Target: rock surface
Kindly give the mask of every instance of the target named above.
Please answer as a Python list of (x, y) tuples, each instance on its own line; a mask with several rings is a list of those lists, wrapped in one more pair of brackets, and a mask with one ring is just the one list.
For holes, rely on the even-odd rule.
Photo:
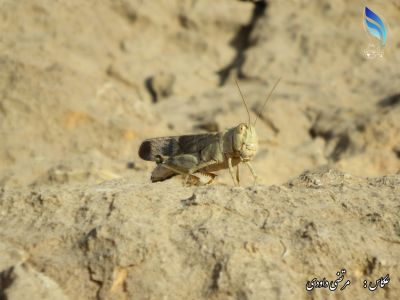
[[(174, 0), (62, 1), (46, 0), (20, 1), (2, 0), (0, 4), (0, 275), (0, 299), (322, 299), (331, 298), (368, 299), (372, 293), (362, 287), (364, 278), (371, 281), (390, 273), (390, 285), (374, 292), (374, 299), (396, 299), (400, 298), (400, 203), (400, 72), (400, 4), (396, 1), (371, 1), (371, 6), (388, 24), (388, 39), (383, 58), (367, 59), (361, 54), (371, 41), (362, 27), (364, 2), (345, 0), (312, 2), (303, 0), (279, 1), (194, 1)], [(137, 154), (139, 145), (146, 138), (224, 130), (248, 119), (233, 79), (238, 79), (254, 120), (272, 86), (280, 76), (281, 82), (256, 125), (261, 148), (252, 163), (259, 177), (258, 185), (253, 187), (250, 173), (245, 167), (241, 169), (242, 188), (234, 188), (228, 171), (220, 171), (213, 186), (183, 187), (180, 176), (154, 185), (148, 181), (154, 164), (140, 160)], [(343, 267), (352, 283), (343, 291), (329, 292), (326, 288), (306, 293), (306, 281), (315, 278), (334, 280)]]
[[(137, 183), (131, 178), (113, 180), (91, 186), (70, 185), (62, 189), (51, 187), (3, 191), (0, 197), (2, 215), (0, 223), (1, 229), (2, 283), (3, 293), (11, 299), (24, 299), (24, 293), (47, 299), (77, 298), (87, 299), (264, 299), (266, 294), (273, 299), (307, 299), (306, 282), (314, 277), (336, 279), (335, 273), (345, 267), (351, 284), (344, 290), (335, 292), (340, 298), (365, 299), (372, 293), (363, 287), (363, 280), (373, 281), (388, 273), (392, 277), (389, 287), (375, 292), (378, 298), (395, 299), (400, 292), (398, 281), (399, 267), (400, 219), (399, 199), (400, 189), (400, 175), (395, 175), (369, 179), (364, 179), (328, 169), (312, 172), (306, 172), (286, 185), (279, 186), (231, 187), (214, 185), (209, 187), (185, 188), (170, 181), (154, 184)], [(315, 297), (326, 298), (333, 293), (328, 290), (314, 290)]]

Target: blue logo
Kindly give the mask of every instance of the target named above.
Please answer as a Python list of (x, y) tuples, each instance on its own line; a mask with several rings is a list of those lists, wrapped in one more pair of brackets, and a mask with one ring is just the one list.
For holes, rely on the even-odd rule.
[(386, 29), (384, 24), (380, 17), (375, 13), (367, 7), (365, 7), (365, 22), (368, 30), (371, 35), (376, 38), (379, 39), (381, 47), (384, 47), (386, 43)]
[(365, 29), (369, 35), (376, 39), (376, 43), (370, 43), (366, 49), (364, 49), (364, 57), (371, 59), (377, 57), (383, 57), (383, 53), (385, 45), (386, 45), (387, 33), (386, 27), (381, 18), (377, 14), (367, 7), (365, 7), (364, 16), (363, 20), (364, 20)]

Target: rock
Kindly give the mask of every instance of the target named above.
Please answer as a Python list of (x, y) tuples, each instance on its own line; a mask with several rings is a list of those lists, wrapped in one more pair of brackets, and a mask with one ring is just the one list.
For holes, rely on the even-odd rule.
[(48, 277), (34, 270), (33, 268), (26, 264), (24, 264), (5, 270), (0, 273), (2, 283), (0, 285), (0, 295), (6, 299), (58, 299), (65, 300), (70, 299), (63, 291), (58, 284)]
[(173, 85), (175, 81), (175, 76), (172, 74), (162, 72), (152, 77), (151, 77), (146, 80), (146, 84), (150, 94), (151, 94), (153, 101), (153, 102), (157, 102), (164, 98), (166, 98), (172, 95), (173, 91)]
[[(334, 278), (337, 271), (345, 267), (351, 284), (344, 292), (353, 299), (364, 299), (366, 291), (361, 283), (390, 273), (392, 282), (400, 270), (396, 262), (399, 258), (398, 245), (400, 238), (398, 230), (400, 217), (397, 200), (400, 184), (400, 175), (366, 179), (326, 168), (306, 172), (285, 186), (260, 186), (241, 188), (217, 185), (195, 188), (183, 188), (178, 180), (154, 184), (142, 184), (120, 179), (89, 186), (67, 186), (60, 192), (51, 188), (8, 190), (0, 196), (0, 208), (3, 214), (0, 222), (3, 242), (25, 245), (23, 253), (2, 247), (2, 257), (15, 257), (1, 265), (3, 292), (14, 299), (24, 299), (28, 292), (32, 298), (61, 299), (81, 297), (106, 299), (157, 298), (167, 295), (171, 298), (221, 299), (243, 297), (259, 299), (268, 294), (276, 298), (280, 295), (286, 299), (297, 299), (299, 294), (304, 293), (306, 281), (315, 278)], [(397, 285), (390, 285), (390, 295), (398, 295), (400, 291)], [(327, 291), (314, 290), (315, 297), (325, 297)]]
[(368, 175), (394, 173), (400, 170), (400, 161), (397, 155), (396, 148), (400, 143), (400, 122), (397, 116), (400, 112), (399, 107), (394, 107), (390, 109), (375, 109), (372, 111), (362, 113), (357, 113), (353, 110), (334, 109), (328, 110), (321, 110), (310, 130), (310, 134), (314, 137), (322, 137), (326, 142), (325, 153), (329, 160), (335, 163), (336, 166), (343, 170), (347, 170), (353, 174)]

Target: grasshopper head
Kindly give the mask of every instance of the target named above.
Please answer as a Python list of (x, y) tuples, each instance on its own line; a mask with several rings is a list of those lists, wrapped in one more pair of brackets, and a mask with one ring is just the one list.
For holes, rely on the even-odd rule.
[(250, 124), (241, 123), (236, 127), (234, 128), (233, 141), (233, 147), (235, 151), (239, 152), (240, 156), (243, 161), (247, 161), (251, 160), (256, 153), (258, 149), (258, 138), (254, 126)]

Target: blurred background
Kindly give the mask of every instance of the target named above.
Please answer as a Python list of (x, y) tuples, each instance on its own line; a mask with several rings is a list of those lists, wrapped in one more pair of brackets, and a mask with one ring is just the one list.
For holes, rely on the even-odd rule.
[[(94, 183), (121, 177), (140, 182), (148, 182), (153, 164), (139, 159), (137, 153), (140, 143), (146, 138), (224, 130), (248, 119), (234, 82), (237, 78), (254, 117), (275, 81), (282, 76), (281, 82), (257, 125), (261, 148), (253, 163), (261, 184), (279, 184), (297, 176), (305, 170), (327, 165), (355, 175), (374, 176), (395, 173), (400, 170), (400, 1), (322, 0), (318, 1), (296, 0), (287, 1), (183, 0), (146, 1), (136, 0), (96, 1), (60, 0), (0, 1), (0, 187), (10, 187)], [(382, 17), (389, 31), (383, 58), (367, 59), (362, 53), (371, 42), (363, 23), (365, 5)], [(229, 172), (220, 170), (217, 182), (230, 184)], [(244, 167), (241, 175), (245, 184), (249, 184), (252, 178)]]

